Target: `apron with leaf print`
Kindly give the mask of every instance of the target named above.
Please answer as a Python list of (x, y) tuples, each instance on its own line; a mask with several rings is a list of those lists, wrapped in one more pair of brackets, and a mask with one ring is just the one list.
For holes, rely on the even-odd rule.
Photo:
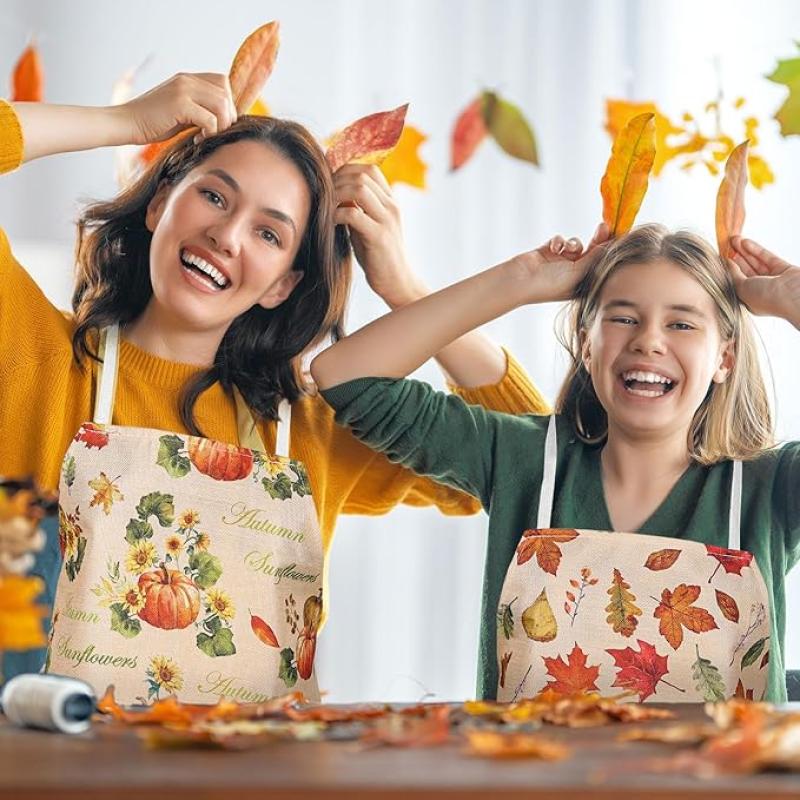
[(766, 585), (753, 555), (740, 549), (741, 462), (734, 462), (728, 548), (645, 534), (550, 528), (554, 493), (557, 450), (555, 416), (548, 424), (537, 528), (523, 533), (507, 571), (497, 615), (498, 701), (510, 701), (548, 690), (564, 694), (587, 691), (610, 695), (628, 692), (632, 701), (695, 702), (723, 700), (735, 695), (761, 699), (766, 691), (769, 644), (769, 603)]
[(184, 702), (215, 703), (221, 698), (255, 703), (297, 688), (313, 700), (319, 697), (313, 665), (320, 616), (323, 557), (318, 521), (305, 466), (289, 457), (290, 405), (280, 403), (276, 455), (266, 454), (250, 412), (237, 395), (238, 446), (187, 435), (111, 424), (117, 367), (119, 331), (116, 326), (104, 331), (94, 419), (81, 425), (64, 458), (60, 487), (60, 540), (64, 562), (58, 582), (46, 671), (78, 677), (92, 684), (99, 694), (111, 683), (121, 704), (149, 703), (173, 693)]

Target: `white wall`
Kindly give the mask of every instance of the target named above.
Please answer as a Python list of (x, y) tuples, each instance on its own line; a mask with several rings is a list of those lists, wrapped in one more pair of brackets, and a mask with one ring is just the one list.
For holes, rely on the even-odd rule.
[[(728, 97), (746, 96), (751, 112), (768, 121), (785, 92), (763, 78), (778, 57), (790, 57), (800, 30), (800, 5), (790, 0), (752, 3), (675, 0), (668, 4), (579, 0), (350, 0), (213, 3), (206, 0), (122, 3), (97, 0), (6, 0), (0, 25), (0, 75), (8, 75), (29, 33), (38, 35), (47, 73), (47, 99), (54, 102), (98, 104), (108, 102), (113, 80), (151, 55), (138, 84), (142, 90), (179, 70), (226, 70), (241, 38), (259, 24), (275, 17), (281, 21), (283, 46), (265, 97), (275, 114), (297, 118), (322, 137), (362, 114), (411, 100), (409, 121), (431, 136), (422, 153), (430, 166), (427, 193), (399, 186), (411, 256), (432, 286), (443, 285), (539, 243), (554, 233), (589, 235), (600, 213), (599, 185), (610, 143), (602, 128), (604, 97), (654, 98), (673, 119), (686, 109), (697, 113), (717, 93), (719, 78)], [(321, 682), (333, 699), (378, 698), (415, 699), (427, 692), (453, 699), (473, 692), (485, 519), (452, 520), (430, 512), (399, 510), (388, 517), (342, 519), (332, 556), (332, 615), (322, 647)], [(114, 191), (112, 153), (98, 150), (33, 163), (0, 183), (0, 218), (20, 256), (56, 303), (68, 303), (72, 230), (78, 198), (108, 196)], [(543, 166), (539, 171), (503, 156), (489, 141), (461, 173), (448, 175), (448, 136), (457, 113), (483, 86), (494, 87), (522, 106), (536, 128)], [(748, 194), (747, 232), (795, 262), (800, 258), (794, 230), (800, 139), (781, 140), (773, 120), (763, 125), (761, 150), (779, 176), (776, 185)], [(697, 170), (686, 175), (672, 165), (651, 186), (639, 219), (690, 227), (713, 239), (715, 180)], [(564, 366), (552, 333), (553, 308), (516, 311), (488, 328), (495, 337), (510, 346), (549, 397), (554, 397)], [(761, 325), (775, 373), (780, 434), (800, 439), (800, 372), (796, 369), (797, 333), (781, 322)], [(354, 293), (351, 329), (384, 310), (362, 284)], [(800, 639), (790, 625), (788, 663), (800, 667)], [(792, 577), (793, 619), (800, 604), (800, 573)], [(421, 375), (437, 383), (436, 370), (425, 368)]]

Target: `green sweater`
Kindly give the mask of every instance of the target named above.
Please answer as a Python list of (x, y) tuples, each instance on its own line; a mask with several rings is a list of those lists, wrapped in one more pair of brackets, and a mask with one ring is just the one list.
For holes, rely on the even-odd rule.
[[(496, 638), (496, 610), (505, 575), (522, 531), (536, 525), (548, 417), (497, 413), (465, 404), (460, 398), (437, 391), (420, 381), (367, 378), (345, 383), (322, 393), (336, 412), (336, 419), (367, 445), (417, 472), (477, 496), (490, 517), (483, 587), (477, 696), (495, 698), (497, 681)], [(768, 699), (777, 702), (786, 700), (784, 649), (786, 614), (784, 576), (800, 557), (800, 442), (792, 442), (743, 464), (741, 547), (753, 554), (761, 570), (771, 599), (772, 646), (770, 650)], [(724, 461), (709, 468), (693, 463), (679, 479), (663, 503), (641, 527), (639, 532), (727, 547), (732, 462)], [(558, 455), (552, 525), (558, 527), (612, 530), (602, 484), (599, 447), (589, 446), (578, 440), (565, 419), (557, 419)]]

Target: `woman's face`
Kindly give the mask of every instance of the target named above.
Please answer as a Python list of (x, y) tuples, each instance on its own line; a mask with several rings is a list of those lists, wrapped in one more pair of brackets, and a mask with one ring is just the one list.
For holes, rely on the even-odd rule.
[(650, 263), (624, 266), (612, 274), (602, 289), (597, 314), (584, 343), (583, 356), (597, 395), (608, 415), (610, 432), (615, 427), (632, 435), (659, 436), (687, 433), (695, 413), (705, 397), (712, 382), (724, 382), (732, 364), (732, 345), (722, 340), (713, 299), (687, 271), (666, 260)]
[(152, 233), (150, 271), (155, 303), (182, 329), (223, 334), (234, 319), (256, 304), (270, 309), (285, 301), (304, 273), (291, 270), (308, 222), (311, 201), (308, 186), (299, 169), (286, 157), (263, 143), (245, 140), (220, 147), (171, 189), (159, 192), (147, 208), (147, 227)]

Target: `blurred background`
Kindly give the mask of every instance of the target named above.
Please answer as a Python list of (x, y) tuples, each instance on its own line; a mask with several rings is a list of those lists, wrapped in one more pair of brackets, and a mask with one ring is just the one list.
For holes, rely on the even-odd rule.
[[(115, 81), (133, 67), (137, 94), (178, 71), (227, 71), (239, 43), (253, 29), (272, 18), (281, 21), (281, 44), (277, 66), (262, 96), (274, 115), (297, 119), (323, 139), (361, 115), (411, 102), (407, 120), (428, 137), (418, 153), (428, 166), (425, 191), (399, 184), (394, 189), (403, 212), (408, 249), (419, 272), (437, 288), (538, 244), (556, 233), (589, 237), (601, 214), (599, 184), (611, 146), (604, 124), (606, 99), (652, 101), (674, 123), (745, 139), (745, 117), (759, 120), (757, 151), (775, 175), (760, 191), (748, 188), (745, 232), (794, 263), (800, 261), (796, 232), (796, 189), (800, 168), (800, 136), (782, 138), (774, 115), (787, 96), (786, 87), (766, 80), (780, 59), (797, 58), (800, 4), (792, 0), (743, 1), (675, 0), (667, 4), (619, 0), (350, 0), (214, 3), (203, 0), (104, 2), (100, 0), (5, 0), (0, 21), (0, 76), (8, 76), (30, 37), (35, 36), (44, 64), (47, 102), (107, 105)], [(485, 518), (451, 519), (429, 511), (400, 509), (383, 518), (341, 518), (330, 565), (332, 604), (318, 662), (320, 684), (330, 700), (464, 698), (474, 694), (481, 578), (485, 546)], [(37, 161), (0, 181), (0, 220), (16, 253), (55, 304), (68, 308), (72, 275), (73, 224), (81, 200), (108, 197), (116, 191), (113, 152), (102, 150)], [(483, 88), (494, 89), (521, 108), (537, 135), (540, 168), (512, 159), (488, 140), (461, 170), (450, 173), (450, 135), (458, 115)], [(638, 219), (693, 229), (713, 241), (715, 197), (720, 178), (688, 157), (671, 161), (651, 183)], [(554, 398), (566, 365), (552, 331), (557, 307), (522, 309), (487, 327), (490, 334), (513, 351), (549, 399)], [(779, 436), (800, 439), (800, 372), (797, 368), (800, 335), (785, 322), (758, 321), (772, 371)], [(787, 666), (800, 668), (800, 570), (788, 578), (790, 599)], [(386, 310), (361, 280), (354, 290), (348, 327), (352, 330)], [(442, 386), (441, 374), (430, 364), (418, 376)]]

